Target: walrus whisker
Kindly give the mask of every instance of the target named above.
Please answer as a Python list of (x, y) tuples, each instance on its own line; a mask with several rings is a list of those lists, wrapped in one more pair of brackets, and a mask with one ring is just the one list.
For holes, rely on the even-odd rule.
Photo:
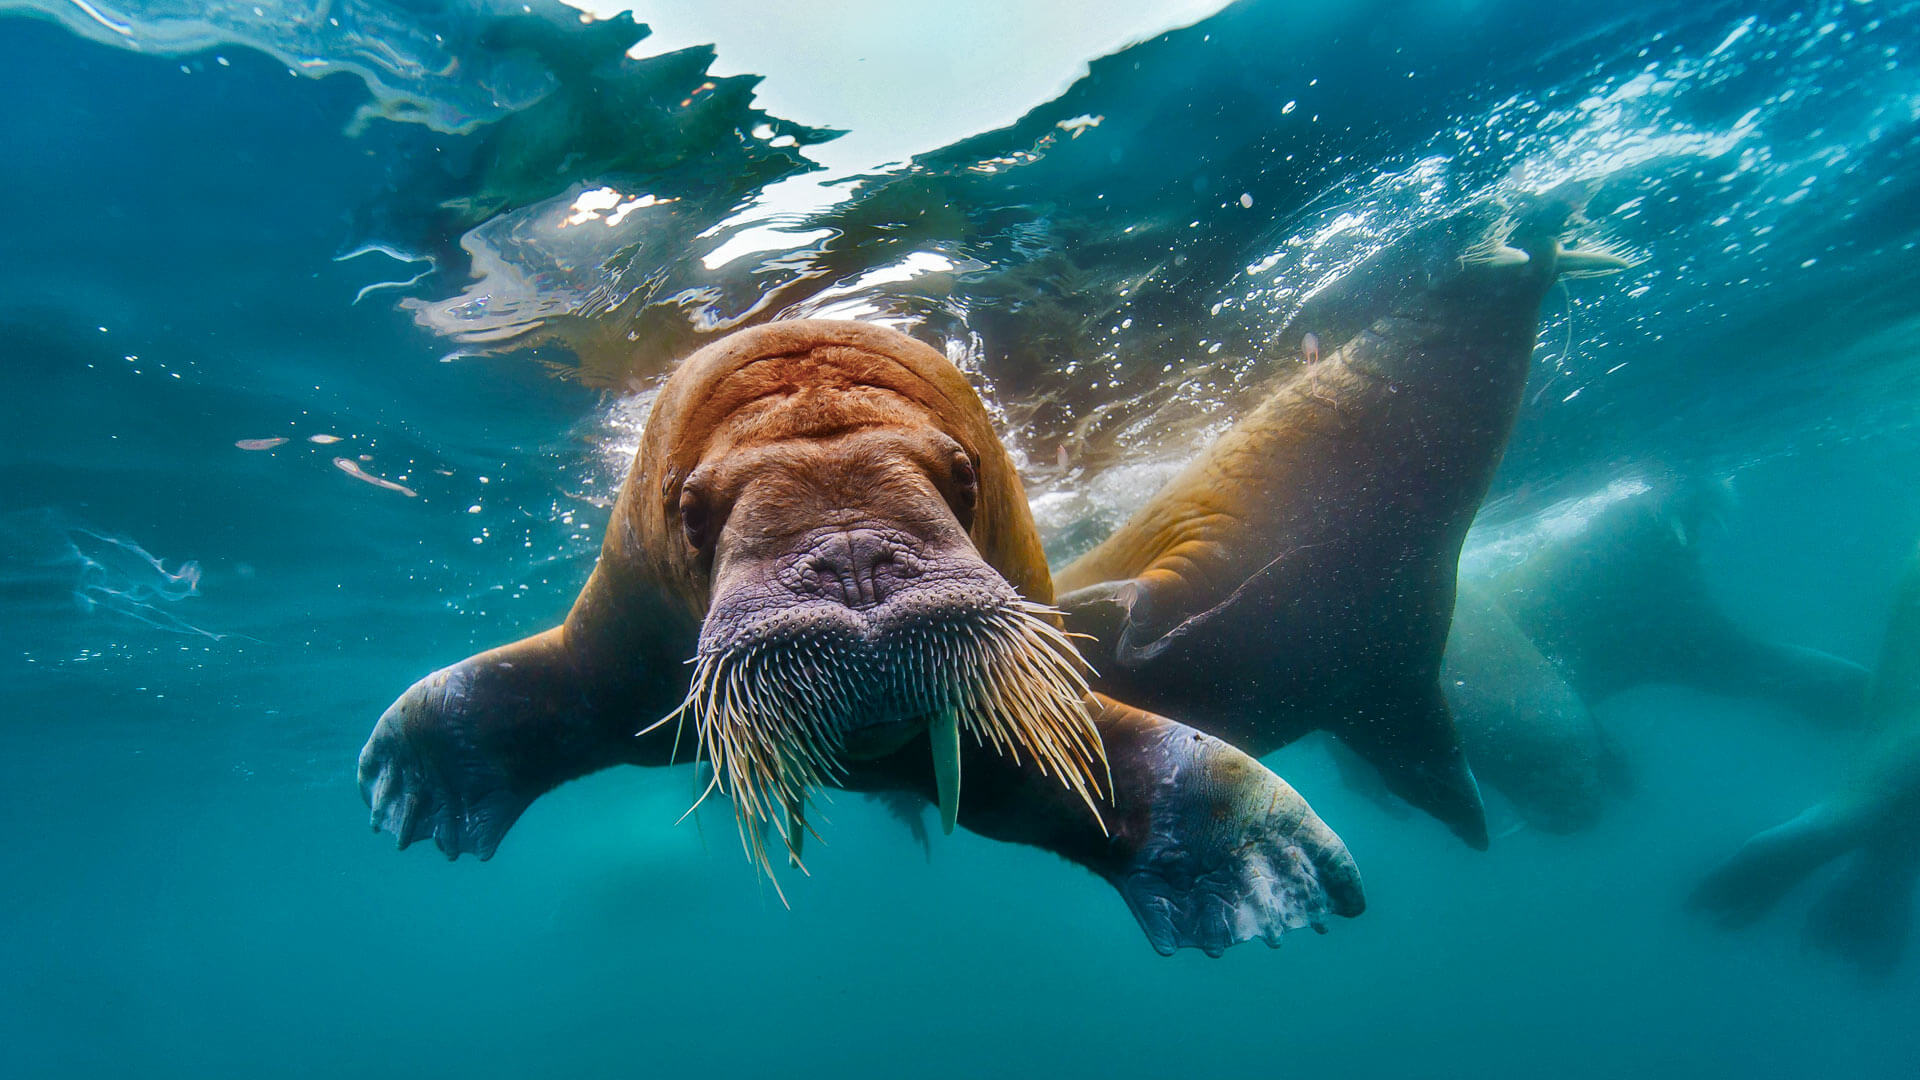
[(676, 827), (696, 812), (705, 800), (718, 786), (718, 772), (715, 770), (707, 786), (681, 816), (673, 823)]
[(925, 718), (930, 739), (936, 736), (935, 769), (943, 827), (950, 829), (958, 818), (959, 734), (970, 731), (975, 743), (1018, 764), (1029, 755), (1042, 774), (1054, 778), (1084, 801), (1103, 827), (1097, 800), (1112, 789), (1110, 768), (1089, 712), (1088, 665), (1055, 622), (1056, 609), (1015, 599), (999, 607), (902, 630), (863, 653), (836, 639), (800, 636), (710, 650), (696, 656), (687, 695), (674, 711), (644, 730), (653, 730), (670, 719), (693, 719), (697, 761), (704, 756), (714, 764), (713, 777), (694, 803), (695, 809), (717, 789), (732, 798), (745, 851), (761, 873), (772, 874), (766, 834), (777, 834), (796, 868), (805, 833), (818, 835), (804, 813), (814, 791), (849, 774), (848, 738), (857, 730)]

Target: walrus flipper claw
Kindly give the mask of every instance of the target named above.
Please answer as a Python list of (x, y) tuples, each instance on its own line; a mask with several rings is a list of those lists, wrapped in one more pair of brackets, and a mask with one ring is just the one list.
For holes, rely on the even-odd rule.
[(502, 766), (490, 760), (460, 729), (438, 716), (426, 716), (405, 707), (414, 694), (411, 690), (381, 721), (359, 756), (358, 777), (362, 796), (371, 810), (370, 823), (375, 830), (393, 834), (400, 849), (430, 838), (450, 860), (467, 853), (486, 861), (532, 799), (520, 794)]
[(1110, 876), (1155, 949), (1164, 956), (1189, 946), (1216, 957), (1235, 944), (1258, 939), (1276, 948), (1285, 932), (1308, 927), (1324, 933), (1328, 915), (1357, 916), (1365, 907), (1357, 868), (1342, 841), (1320, 820), (1296, 791), (1258, 762), (1228, 744), (1186, 727), (1158, 747), (1160, 782), (1145, 815), (1146, 830), (1125, 867)]
[(451, 860), (467, 853), (490, 859), (505, 834), (535, 798), (566, 781), (636, 758), (646, 749), (634, 735), (635, 724), (624, 709), (599, 709), (581, 685), (577, 666), (558, 628), (471, 657), (416, 682), (383, 714), (359, 757), (358, 781), (375, 830), (393, 833), (401, 848), (430, 838)]

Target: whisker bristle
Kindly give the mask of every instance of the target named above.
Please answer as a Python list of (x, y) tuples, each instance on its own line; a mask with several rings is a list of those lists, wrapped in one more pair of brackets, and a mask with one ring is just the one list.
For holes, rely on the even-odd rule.
[(971, 733), (974, 743), (1021, 765), (1027, 759), (1082, 800), (1105, 829), (1098, 802), (1113, 790), (1110, 765), (1089, 709), (1091, 668), (1056, 622), (1057, 609), (1017, 598), (1002, 606), (904, 629), (875, 656), (840, 642), (806, 637), (701, 653), (696, 657), (687, 695), (676, 709), (640, 732), (691, 719), (696, 740), (695, 759), (712, 762), (712, 777), (687, 814), (718, 789), (733, 801), (743, 848), (759, 873), (772, 878), (767, 833), (778, 836), (793, 866), (807, 873), (797, 854), (802, 834), (820, 835), (797, 809), (811, 803), (815, 791), (848, 778), (847, 735), (873, 720), (906, 720), (954, 708), (960, 731)]

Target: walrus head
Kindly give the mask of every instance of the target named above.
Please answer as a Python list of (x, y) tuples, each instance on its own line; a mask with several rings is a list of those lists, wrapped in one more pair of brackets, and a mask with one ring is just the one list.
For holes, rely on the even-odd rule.
[(692, 356), (670, 379), (654, 409), (616, 521), (628, 528), (658, 579), (679, 583), (702, 628), (689, 691), (680, 708), (659, 722), (691, 727), (719, 788), (733, 799), (749, 851), (764, 865), (761, 822), (772, 823), (796, 858), (808, 792), (843, 775), (849, 762), (896, 753), (924, 733), (928, 737), (943, 823), (950, 830), (957, 815), (961, 734), (1018, 759), (1029, 757), (1092, 806), (1108, 781), (1104, 752), (1088, 714), (1083, 662), (1057, 624), (1046, 567), (1015, 471), (974, 391), (944, 355), (901, 334), (866, 324), (792, 321), (737, 334)]

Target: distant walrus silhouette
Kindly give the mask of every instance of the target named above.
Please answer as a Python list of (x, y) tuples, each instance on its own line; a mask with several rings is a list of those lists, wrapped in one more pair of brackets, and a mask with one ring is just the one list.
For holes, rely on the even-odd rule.
[(1870, 728), (1865, 746), (1843, 787), (1829, 798), (1782, 825), (1754, 836), (1730, 859), (1707, 876), (1691, 897), (1691, 905), (1729, 926), (1743, 926), (1760, 918), (1793, 888), (1827, 863), (1844, 858), (1847, 862), (1809, 916), (1805, 935), (1810, 943), (1844, 957), (1872, 974), (1887, 975), (1902, 958), (1914, 919), (1914, 893), (1920, 874), (1920, 552), (1916, 552), (1900, 583), (1865, 711)]
[(1775, 701), (1809, 718), (1841, 725), (1856, 723), (1869, 675), (1862, 666), (1814, 649), (1760, 639), (1737, 624), (1711, 595), (1699, 562), (1698, 540), (1726, 514), (1731, 496), (1724, 485), (1651, 466), (1630, 471), (1599, 490), (1553, 509), (1538, 547), (1483, 578), (1489, 595), (1589, 703), (1649, 683), (1674, 683), (1722, 694)]
[(942, 353), (887, 328), (844, 322), (787, 322), (737, 333), (689, 357), (663, 387), (612, 515), (598, 564), (563, 625), (436, 672), (409, 689), (383, 716), (360, 757), (360, 781), (375, 824), (407, 843), (431, 837), (446, 854), (488, 857), (531, 800), (562, 782), (616, 764), (662, 765), (705, 758), (740, 818), (744, 842), (765, 863), (763, 828), (772, 828), (797, 862), (810, 790), (817, 785), (912, 793), (939, 806), (945, 824), (1048, 849), (1090, 868), (1118, 887), (1157, 950), (1194, 946), (1209, 952), (1363, 910), (1359, 876), (1344, 846), (1290, 786), (1219, 738), (1089, 692), (1082, 663), (1051, 615), (1052, 585), (1019, 479), (975, 392)]
[(1816, 650), (1760, 640), (1737, 625), (1710, 595), (1699, 560), (1699, 539), (1728, 508), (1725, 486), (1642, 465), (1586, 494), (1557, 503), (1463, 560), (1459, 600), (1442, 676), (1468, 756), (1480, 778), (1504, 795), (1527, 824), (1553, 832), (1571, 832), (1597, 822), (1609, 795), (1631, 789), (1626, 753), (1593, 718), (1587, 705), (1639, 685), (1665, 682), (1777, 702), (1824, 723), (1849, 723), (1864, 701), (1866, 669)]
[(1617, 271), (1627, 263), (1608, 251), (1570, 251), (1562, 239), (1588, 192), (1572, 186), (1513, 206), (1463, 252), (1460, 228), (1438, 231), (1452, 245), (1441, 259), (1380, 258), (1381, 304), (1359, 294), (1326, 307), (1357, 332), (1342, 347), (1292, 374), (1109, 538), (1056, 575), (1071, 628), (1095, 639), (1084, 647), (1114, 693), (1149, 708), (1166, 709), (1258, 756), (1322, 728), (1373, 764), (1390, 790), (1444, 822), (1475, 848), (1488, 843), (1481, 799), (1439, 684), (1461, 542), (1486, 491), (1520, 407), (1545, 292), (1561, 274)]

